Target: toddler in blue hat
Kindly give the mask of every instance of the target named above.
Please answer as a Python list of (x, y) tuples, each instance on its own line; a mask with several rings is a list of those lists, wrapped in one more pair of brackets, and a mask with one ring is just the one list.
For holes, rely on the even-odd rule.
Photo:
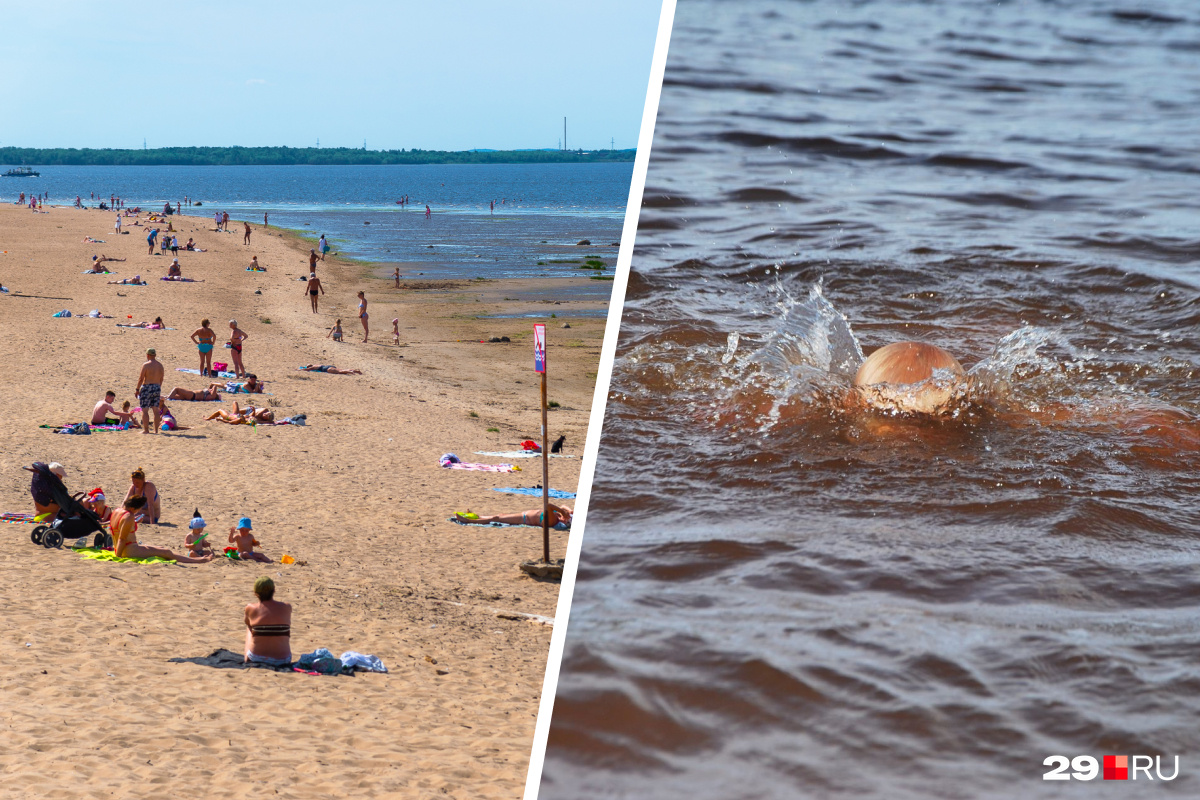
[(272, 563), (272, 559), (261, 553), (253, 551), (254, 546), (260, 544), (254, 537), (252, 531), (252, 523), (250, 517), (243, 517), (237, 521), (236, 527), (231, 527), (228, 539), (237, 549), (239, 558), (243, 560), (250, 560), (267, 563)]

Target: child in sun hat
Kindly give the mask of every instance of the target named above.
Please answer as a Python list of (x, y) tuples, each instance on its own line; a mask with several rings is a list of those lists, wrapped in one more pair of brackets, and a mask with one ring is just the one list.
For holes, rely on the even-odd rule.
[(260, 543), (254, 538), (252, 531), (252, 523), (250, 517), (241, 517), (236, 526), (231, 528), (228, 539), (237, 549), (239, 558), (243, 560), (252, 560), (267, 563), (273, 563), (270, 558), (261, 553), (254, 552), (253, 548)]
[(197, 508), (189, 524), (189, 532), (185, 538), (185, 544), (189, 549), (189, 556), (198, 558), (213, 552), (207, 540), (206, 523)]

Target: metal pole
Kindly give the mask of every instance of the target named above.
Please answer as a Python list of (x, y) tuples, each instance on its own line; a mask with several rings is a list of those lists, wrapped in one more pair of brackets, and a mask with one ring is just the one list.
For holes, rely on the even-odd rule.
[(543, 370), (541, 377), (542, 434), (542, 465), (543, 509), (542, 519), (543, 527), (543, 559), (546, 563), (550, 563), (549, 537), (549, 493), (548, 460), (549, 451), (548, 436), (547, 371)]

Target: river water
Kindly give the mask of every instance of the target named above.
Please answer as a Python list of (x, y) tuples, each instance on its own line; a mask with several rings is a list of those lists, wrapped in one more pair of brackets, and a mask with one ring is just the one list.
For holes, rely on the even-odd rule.
[[(183, 213), (210, 217), (219, 210), (257, 226), (267, 212), (270, 224), (302, 231), (313, 238), (326, 234), (335, 252), (364, 261), (415, 265), (401, 272), (440, 278), (577, 277), (582, 273), (579, 255), (603, 257), (612, 273), (632, 176), (632, 162), (584, 164), (342, 166), (70, 167), (38, 167), (39, 178), (0, 178), (3, 199), (16, 200), (19, 192), (49, 193), (51, 204), (72, 204), (77, 195), (90, 206), (115, 195), (124, 199), (126, 206), (159, 211), (165, 202), (182, 202), (185, 196), (203, 205), (183, 208)], [(575, 249), (580, 240), (590, 240), (593, 249)], [(426, 203), (432, 208), (430, 220), (424, 217)], [(406, 207), (395, 203), (407, 195)]]
[[(543, 778), (542, 799), (831, 797), (946, 798), (1193, 796), (1200, 794), (1200, 518), (1195, 504), (1200, 483), (1200, 238), (1196, 223), (1200, 192), (1200, 10), (1188, 2), (814, 2), (681, 0), (678, 6)], [(865, 353), (902, 338), (928, 341), (950, 350), (970, 370), (968, 387), (947, 416), (918, 420), (848, 405), (850, 379)], [(1181, 758), (1175, 781), (1044, 781), (1048, 756), (1144, 755)]]

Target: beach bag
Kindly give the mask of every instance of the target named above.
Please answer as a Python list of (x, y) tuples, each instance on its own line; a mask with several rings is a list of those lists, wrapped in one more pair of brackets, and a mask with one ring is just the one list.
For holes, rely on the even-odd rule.
[(228, 366), (227, 362), (213, 362), (211, 367), (215, 370), (219, 372), (227, 370)]
[(64, 318), (71, 317), (74, 315), (68, 310), (65, 309), (61, 311), (55, 313), (51, 316), (58, 318)]

